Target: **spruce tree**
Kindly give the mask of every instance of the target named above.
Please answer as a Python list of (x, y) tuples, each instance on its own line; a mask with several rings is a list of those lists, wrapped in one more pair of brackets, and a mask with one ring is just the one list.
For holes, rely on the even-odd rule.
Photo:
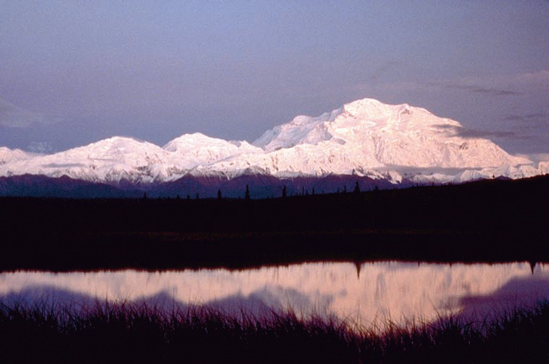
[(250, 186), (246, 185), (245, 198), (245, 200), (249, 200), (251, 199), (250, 194), (249, 187)]

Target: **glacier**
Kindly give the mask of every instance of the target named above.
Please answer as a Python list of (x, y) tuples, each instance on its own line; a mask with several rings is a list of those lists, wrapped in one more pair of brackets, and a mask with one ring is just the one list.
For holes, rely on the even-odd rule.
[(246, 141), (230, 141), (209, 137), (200, 133), (182, 135), (161, 147), (145, 141), (127, 137), (113, 137), (84, 146), (53, 154), (41, 155), (0, 147), (0, 177), (39, 175), (56, 178), (66, 176), (75, 179), (100, 183), (115, 184), (125, 181), (135, 184), (149, 184), (175, 181), (186, 176), (231, 179), (245, 175), (264, 175), (278, 178), (319, 177), (334, 175), (352, 175), (388, 181), (396, 186), (405, 180), (414, 183), (459, 183), (473, 180), (503, 177), (515, 179), (549, 173), (549, 162), (536, 162), (524, 157), (510, 155), (490, 140), (482, 138), (466, 138), (459, 135), (460, 123), (451, 119), (439, 117), (425, 109), (404, 104), (390, 105), (368, 98), (349, 103), (317, 117), (299, 116), (266, 132), (251, 144)]

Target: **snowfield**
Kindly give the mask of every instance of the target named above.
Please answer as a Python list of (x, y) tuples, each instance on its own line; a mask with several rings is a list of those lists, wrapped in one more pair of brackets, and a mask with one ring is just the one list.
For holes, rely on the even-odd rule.
[(113, 137), (84, 146), (49, 155), (40, 155), (0, 147), (0, 176), (11, 176), (28, 174), (55, 177), (65, 176), (92, 182), (116, 183), (125, 180), (135, 183), (152, 183), (173, 181), (185, 176), (218, 176), (229, 179), (248, 174), (260, 174), (283, 178), (302, 176), (355, 175), (387, 180), (393, 183), (400, 183), (404, 177), (416, 183), (437, 183), (462, 182), (478, 179), (506, 177), (515, 179), (549, 173), (549, 162), (535, 163), (527, 158), (510, 155), (490, 140), (479, 138), (465, 138), (458, 135), (461, 124), (456, 121), (436, 116), (424, 109), (407, 105), (387, 105), (373, 99), (363, 99), (344, 105), (340, 108), (316, 117), (298, 116), (288, 123), (277, 126), (267, 131), (252, 144), (245, 141), (229, 141), (209, 137), (199, 133), (182, 135), (161, 147), (147, 142), (125, 137)]

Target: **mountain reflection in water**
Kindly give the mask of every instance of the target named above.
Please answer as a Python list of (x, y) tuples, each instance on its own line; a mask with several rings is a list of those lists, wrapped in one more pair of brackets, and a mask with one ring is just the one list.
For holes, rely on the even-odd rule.
[(442, 314), (459, 313), (465, 315), (484, 314), (518, 305), (532, 305), (541, 299), (549, 299), (549, 264), (539, 264), (533, 267), (528, 263), (486, 264), (436, 264), (389, 262), (370, 263), (314, 263), (236, 271), (222, 270), (193, 270), (150, 272), (129, 270), (108, 272), (78, 272), (70, 273), (20, 272), (0, 274), (0, 301), (9, 303), (18, 301), (64, 303), (94, 302), (95, 300), (148, 302), (169, 307), (203, 304), (221, 308), (229, 311), (244, 309), (256, 313), (273, 308), (282, 309), (290, 307), (299, 313), (335, 314), (343, 319), (350, 318), (365, 323), (388, 317), (397, 322), (410, 319), (433, 320)]

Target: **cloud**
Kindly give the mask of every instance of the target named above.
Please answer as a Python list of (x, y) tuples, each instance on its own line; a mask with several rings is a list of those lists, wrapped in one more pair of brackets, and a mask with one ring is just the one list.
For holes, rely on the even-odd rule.
[(525, 73), (519, 75), (515, 78), (519, 81), (529, 82), (544, 83), (549, 83), (549, 70), (540, 70), (540, 71)]
[(373, 71), (366, 79), (367, 82), (370, 83), (376, 82), (383, 78), (385, 75), (398, 69), (399, 66), (401, 66), (401, 62), (394, 61), (390, 61), (381, 66), (374, 70)]
[(517, 115), (515, 114), (507, 116), (504, 120), (506, 121), (510, 121), (531, 122), (544, 122), (549, 120), (549, 114), (543, 113), (532, 113), (534, 114), (521, 115)]
[(437, 128), (450, 131), (453, 135), (468, 139), (485, 138), (501, 138), (515, 140), (519, 140), (530, 139), (530, 136), (518, 135), (517, 133), (510, 131), (490, 131), (478, 129), (473, 129), (465, 128), (461, 126), (441, 125), (437, 125)]
[(454, 79), (449, 79), (428, 81), (423, 83), (419, 82), (414, 85), (403, 85), (410, 89), (414, 88), (418, 91), (421, 87), (421, 84), (428, 89), (436, 89), (459, 90), (473, 94), (479, 94), (488, 96), (501, 97), (544, 95), (549, 91), (549, 70), (539, 70), (539, 71), (515, 74), (511, 74), (493, 77), (465, 77)]
[(450, 89), (455, 89), (467, 91), (471, 92), (476, 93), (486, 94), (496, 96), (512, 96), (521, 95), (521, 92), (514, 91), (510, 90), (493, 87), (484, 87), (476, 85), (465, 84), (457, 82), (430, 82), (429, 85), (439, 87)]
[(519, 74), (505, 78), (506, 77), (500, 77), (496, 82), (503, 87), (519, 91), (524, 95), (528, 95), (540, 97), (546, 96), (549, 91), (549, 70), (541, 70), (539, 71)]
[(34, 112), (21, 108), (2, 98), (0, 98), (0, 126), (16, 128), (26, 128), (39, 123), (54, 123), (60, 121), (59, 119), (48, 117), (40, 113)]
[(517, 156), (526, 158), (531, 160), (535, 162), (549, 162), (549, 153), (534, 153), (530, 154), (518, 154)]
[(53, 147), (51, 143), (47, 142), (41, 142), (33, 141), (28, 145), (27, 150), (34, 153), (43, 154), (47, 154), (52, 152), (53, 151)]

